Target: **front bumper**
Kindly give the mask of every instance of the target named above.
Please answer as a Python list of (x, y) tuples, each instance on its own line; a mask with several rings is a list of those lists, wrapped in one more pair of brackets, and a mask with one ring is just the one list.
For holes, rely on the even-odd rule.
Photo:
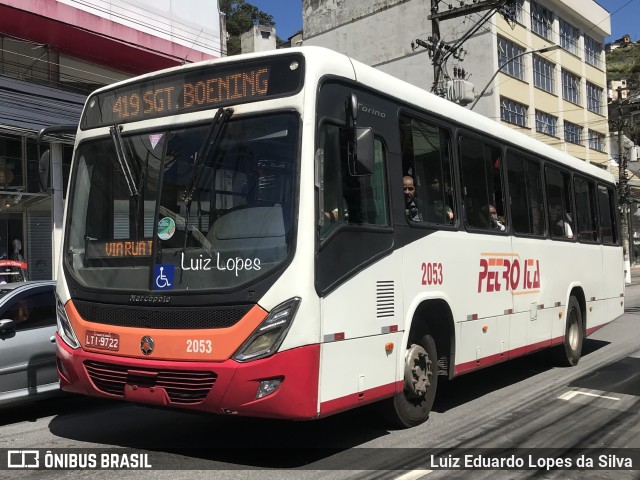
[[(98, 397), (118, 399), (144, 404), (188, 409), (223, 414), (298, 420), (312, 419), (318, 416), (318, 398), (320, 345), (316, 344), (284, 351), (267, 358), (241, 364), (231, 359), (221, 362), (194, 362), (141, 359), (88, 352), (81, 349), (72, 350), (57, 334), (57, 361), (61, 388), (66, 391)], [(256, 400), (256, 393), (261, 380), (282, 379), (280, 386), (268, 396)]]

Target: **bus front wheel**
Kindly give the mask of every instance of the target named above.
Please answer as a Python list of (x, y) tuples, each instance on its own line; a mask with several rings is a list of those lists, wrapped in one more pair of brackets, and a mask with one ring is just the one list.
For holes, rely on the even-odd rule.
[(567, 312), (566, 326), (563, 345), (560, 345), (557, 349), (557, 359), (559, 364), (563, 366), (574, 366), (578, 364), (581, 354), (584, 336), (582, 313), (579, 303), (575, 297), (570, 296)]
[(426, 421), (433, 405), (437, 388), (438, 378), (437, 353), (435, 341), (431, 335), (427, 334), (410, 344), (406, 352), (404, 365), (405, 369), (403, 391), (398, 393), (389, 401), (388, 412), (393, 425), (402, 428), (413, 427)]

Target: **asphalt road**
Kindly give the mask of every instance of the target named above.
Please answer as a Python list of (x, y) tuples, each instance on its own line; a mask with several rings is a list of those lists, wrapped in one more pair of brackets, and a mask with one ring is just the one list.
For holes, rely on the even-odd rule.
[[(194, 414), (179, 411), (154, 409), (125, 403), (69, 396), (0, 411), (0, 449), (46, 448), (56, 452), (100, 452), (116, 448), (150, 455), (153, 471), (75, 470), (41, 471), (8, 470), (0, 473), (1, 478), (6, 478), (46, 478), (136, 478), (198, 479), (211, 478), (238, 479), (256, 478), (307, 479), (328, 478), (345, 479), (486, 478), (497, 479), (528, 478), (640, 478), (640, 329), (640, 269), (626, 292), (626, 314), (585, 340), (581, 362), (574, 368), (555, 368), (546, 351), (467, 375), (442, 384), (430, 420), (423, 425), (409, 430), (387, 430), (373, 408), (365, 408), (313, 422), (287, 422)], [(495, 459), (497, 452), (529, 454), (563, 460), (572, 457), (578, 448), (588, 452), (616, 452), (606, 462), (632, 457), (635, 469), (589, 468), (530, 469), (461, 470), (452, 465), (442, 471), (438, 462), (451, 462), (475, 448), (489, 449), (487, 456)]]

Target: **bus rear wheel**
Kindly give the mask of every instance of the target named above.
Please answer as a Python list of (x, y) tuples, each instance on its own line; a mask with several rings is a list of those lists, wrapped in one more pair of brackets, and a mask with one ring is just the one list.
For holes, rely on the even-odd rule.
[(393, 426), (404, 428), (412, 427), (425, 422), (428, 418), (435, 399), (438, 380), (437, 353), (435, 341), (431, 335), (427, 334), (410, 343), (406, 353), (404, 365), (405, 371), (403, 386), (403, 391), (396, 394), (387, 404), (387, 412), (389, 419)]
[(558, 363), (562, 366), (574, 366), (578, 364), (581, 354), (584, 336), (582, 313), (579, 303), (575, 297), (571, 296), (568, 304), (566, 324), (564, 339), (563, 345), (559, 346), (556, 353)]

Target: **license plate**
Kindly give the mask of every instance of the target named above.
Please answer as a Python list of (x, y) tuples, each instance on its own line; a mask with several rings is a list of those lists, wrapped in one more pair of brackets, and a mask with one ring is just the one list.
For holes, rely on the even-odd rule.
[(93, 348), (114, 351), (119, 351), (119, 334), (105, 332), (87, 331), (85, 335), (85, 346)]

